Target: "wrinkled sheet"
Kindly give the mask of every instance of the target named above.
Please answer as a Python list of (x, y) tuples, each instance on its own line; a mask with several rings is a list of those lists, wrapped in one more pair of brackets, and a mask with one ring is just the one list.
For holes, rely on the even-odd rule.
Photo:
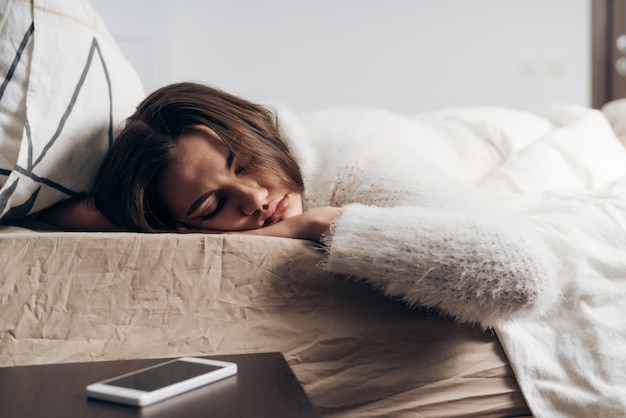
[(407, 309), (403, 304), (385, 299), (367, 286), (319, 271), (316, 266), (323, 254), (306, 241), (262, 237), (159, 234), (38, 232), (13, 226), (0, 228), (0, 264), (3, 268), (0, 283), (0, 366), (116, 359), (282, 351), (320, 414), (330, 417), (501, 416), (527, 414), (528, 410), (500, 344), (493, 333), (454, 323), (428, 312)]

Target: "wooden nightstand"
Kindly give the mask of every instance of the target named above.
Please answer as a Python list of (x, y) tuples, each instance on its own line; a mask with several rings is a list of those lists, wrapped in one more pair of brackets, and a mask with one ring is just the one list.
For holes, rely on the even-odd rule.
[(87, 398), (85, 388), (88, 384), (153, 365), (169, 359), (151, 359), (21, 366), (0, 368), (0, 414), (5, 418), (99, 417), (162, 417), (263, 418), (307, 418), (319, 417), (286, 361), (281, 353), (261, 353), (255, 354), (205, 356), (209, 358), (238, 363), (238, 375), (211, 384), (144, 408), (131, 407)]

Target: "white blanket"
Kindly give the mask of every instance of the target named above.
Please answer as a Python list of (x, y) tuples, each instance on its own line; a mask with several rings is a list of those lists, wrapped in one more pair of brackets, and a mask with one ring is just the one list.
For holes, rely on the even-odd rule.
[(501, 163), (493, 165), (493, 161), (473, 161), (492, 170), (474, 183), (479, 190), (505, 197), (508, 204), (522, 210), (533, 219), (557, 263), (559, 270), (556, 278), (561, 284), (562, 296), (545, 317), (526, 319), (498, 326), (496, 330), (532, 412), (536, 417), (626, 417), (626, 278), (626, 151), (600, 112), (571, 106), (555, 106), (545, 111), (535, 114), (518, 113), (515, 124), (505, 121), (500, 110), (494, 109), (466, 112), (460, 110), (448, 112), (446, 117), (468, 119), (490, 139), (487, 143), (503, 156)]

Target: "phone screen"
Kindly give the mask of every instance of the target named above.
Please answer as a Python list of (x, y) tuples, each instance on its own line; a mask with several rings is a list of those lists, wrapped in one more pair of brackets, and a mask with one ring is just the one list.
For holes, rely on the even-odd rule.
[(183, 361), (173, 361), (147, 370), (106, 382), (109, 385), (146, 391), (151, 391), (189, 379), (222, 368), (219, 366)]

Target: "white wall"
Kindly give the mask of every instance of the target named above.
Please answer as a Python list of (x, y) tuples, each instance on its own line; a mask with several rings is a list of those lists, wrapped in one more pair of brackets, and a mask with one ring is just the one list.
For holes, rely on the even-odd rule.
[(131, 62), (135, 65), (148, 91), (170, 82), (185, 80), (201, 81), (257, 101), (280, 101), (300, 110), (338, 105), (359, 105), (383, 107), (409, 113), (461, 105), (497, 105), (532, 109), (555, 101), (589, 105), (591, 99), (590, 0), (322, 0), (308, 1), (286, 0), (91, 0)]

